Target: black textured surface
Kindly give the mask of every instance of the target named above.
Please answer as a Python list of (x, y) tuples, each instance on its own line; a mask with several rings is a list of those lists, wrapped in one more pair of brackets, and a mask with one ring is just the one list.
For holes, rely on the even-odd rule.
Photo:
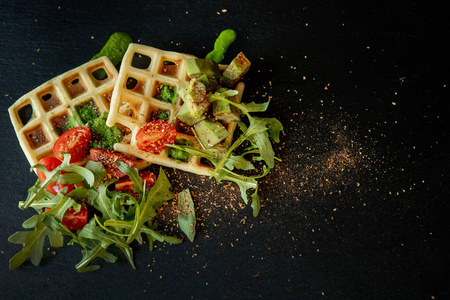
[[(42, 3), (30, 1), (0, 1), (0, 32), (1, 146), (0, 167), (4, 178), (0, 183), (0, 299), (112, 298), (245, 299), (263, 298), (330, 299), (445, 299), (450, 296), (449, 267), (448, 181), (449, 154), (444, 144), (448, 139), (448, 46), (445, 42), (449, 33), (443, 7), (426, 5), (418, 1), (395, 1), (367, 4), (357, 1), (185, 1), (94, 1), (46, 1)], [(241, 209), (238, 192), (228, 187), (177, 171), (167, 170), (176, 190), (190, 186), (202, 218), (196, 240), (178, 245), (160, 245), (151, 253), (146, 246), (135, 246), (136, 271), (132, 269), (120, 254), (117, 264), (102, 263), (102, 268), (94, 273), (78, 274), (73, 266), (82, 258), (78, 246), (44, 250), (42, 265), (34, 268), (29, 262), (10, 272), (7, 261), (22, 247), (7, 242), (8, 236), (21, 229), (21, 223), (32, 213), (17, 209), (17, 202), (25, 199), (27, 190), (35, 181), (14, 134), (7, 110), (19, 97), (44, 82), (89, 60), (103, 45), (112, 32), (128, 32), (136, 42), (167, 50), (180, 51), (202, 57), (209, 52), (218, 33), (225, 28), (234, 28), (239, 36), (226, 55), (229, 60), (242, 49), (253, 63), (246, 79), (245, 101), (260, 101), (273, 97), (267, 116), (277, 116), (284, 125), (284, 135), (274, 151), (283, 160), (261, 184), (262, 211), (255, 220), (249, 207)], [(163, 229), (181, 236), (170, 224)]]

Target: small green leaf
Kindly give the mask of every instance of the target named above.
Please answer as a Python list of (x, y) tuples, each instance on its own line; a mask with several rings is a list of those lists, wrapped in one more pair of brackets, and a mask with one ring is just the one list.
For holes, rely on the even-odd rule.
[(88, 265), (96, 258), (102, 258), (106, 261), (110, 263), (114, 263), (115, 262), (117, 258), (113, 255), (107, 252), (105, 247), (100, 243), (98, 243), (95, 247), (90, 250), (82, 250), (82, 260), (75, 266), (78, 272), (82, 273), (83, 272), (94, 271), (99, 269), (101, 267), (98, 265)]
[(113, 211), (113, 200), (108, 194), (108, 186), (111, 182), (109, 180), (108, 182), (100, 184), (98, 187), (98, 196), (95, 200), (91, 202), (94, 207), (99, 211), (102, 213), (102, 219), (113, 219), (115, 218), (115, 214)]
[(253, 216), (256, 217), (259, 213), (261, 207), (260, 200), (257, 194), (258, 190), (258, 188), (256, 188), (254, 193), (251, 195), (252, 201), (251, 206), (253, 210)]
[(230, 157), (225, 164), (225, 167), (229, 169), (229, 170), (233, 170), (234, 168), (242, 170), (251, 170), (255, 169), (254, 165), (250, 162), (246, 160), (243, 156), (239, 156), (231, 155)]
[(42, 221), (38, 220), (36, 227), (34, 231), (21, 231), (17, 232), (9, 237), (8, 241), (15, 244), (23, 244), (23, 249), (9, 260), (9, 269), (13, 269), (17, 267), (23, 263), (26, 259), (31, 258), (32, 265), (38, 266), (43, 254), (43, 245), (45, 238), (50, 232), (50, 230)]
[(189, 189), (185, 189), (178, 194), (178, 221), (180, 228), (185, 234), (192, 243), (196, 233), (196, 220), (194, 204), (192, 198), (191, 194)]
[(261, 156), (264, 160), (269, 168), (273, 168), (274, 166), (274, 156), (275, 154), (273, 150), (272, 145), (270, 142), (267, 132), (262, 132), (255, 134), (253, 137), (255, 142), (257, 146), (260, 151)]
[(162, 168), (160, 170), (156, 183), (152, 187), (148, 193), (147, 197), (143, 199), (139, 206), (139, 210), (140, 211), (136, 210), (136, 215), (133, 226), (128, 237), (126, 242), (129, 244), (134, 240), (139, 233), (141, 227), (150, 219), (156, 216), (156, 210), (165, 202), (173, 198), (174, 196), (172, 191), (172, 187), (167, 177)]
[(95, 178), (92, 187), (96, 187), (103, 179), (107, 175), (107, 171), (106, 170), (103, 166), (101, 162), (95, 162), (90, 160), (86, 163), (85, 168), (87, 169), (90, 171), (91, 171)]
[(117, 167), (128, 176), (132, 181), (134, 185), (133, 190), (141, 194), (143, 193), (143, 189), (142, 178), (140, 177), (138, 169), (134, 168), (132, 168), (127, 164), (120, 162), (120, 165)]

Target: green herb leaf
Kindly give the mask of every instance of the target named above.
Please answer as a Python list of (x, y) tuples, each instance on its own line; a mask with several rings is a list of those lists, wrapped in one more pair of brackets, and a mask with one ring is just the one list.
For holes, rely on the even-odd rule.
[(102, 183), (98, 185), (98, 197), (94, 199), (91, 203), (96, 209), (102, 213), (102, 219), (115, 219), (116, 215), (113, 210), (114, 200), (113, 198), (109, 197), (109, 192), (108, 187), (111, 183), (115, 181), (116, 180), (109, 180), (108, 182)]
[(166, 201), (173, 199), (174, 196), (171, 190), (172, 187), (167, 177), (162, 168), (160, 168), (159, 175), (156, 182), (150, 190), (148, 194), (139, 205), (139, 211), (140, 212), (136, 211), (136, 216), (133, 227), (130, 232), (130, 234), (127, 239), (128, 244), (132, 242), (136, 237), (139, 233), (140, 228), (151, 218), (156, 217), (156, 209), (158, 208)]
[(189, 189), (185, 189), (178, 194), (178, 221), (180, 228), (185, 234), (192, 243), (196, 233), (196, 220), (194, 204), (192, 198), (191, 194)]
[(43, 247), (44, 241), (46, 236), (50, 234), (50, 230), (43, 222), (38, 219), (37, 221), (35, 230), (31, 231), (20, 231), (15, 233), (8, 238), (8, 241), (15, 244), (23, 244), (23, 249), (9, 260), (9, 269), (13, 269), (17, 267), (23, 263), (26, 259), (31, 258), (32, 265), (38, 266), (43, 254)]
[(272, 145), (270, 142), (267, 132), (260, 132), (253, 135), (253, 138), (257, 146), (257, 147), (260, 151), (261, 156), (266, 163), (269, 168), (273, 168), (274, 166), (274, 156), (275, 154), (273, 150)]
[(255, 169), (254, 165), (243, 157), (242, 155), (240, 156), (231, 155), (229, 159), (226, 161), (225, 166), (227, 169), (232, 170), (235, 168), (242, 170), (253, 170)]
[(101, 267), (98, 265), (88, 265), (96, 258), (102, 258), (106, 261), (112, 263), (116, 261), (117, 257), (107, 252), (105, 247), (99, 242), (98, 242), (96, 246), (90, 250), (85, 249), (81, 251), (83, 256), (82, 259), (75, 267), (79, 273), (98, 270)]
[(256, 217), (259, 213), (261, 207), (260, 200), (257, 194), (258, 188), (259, 187), (256, 187), (255, 192), (251, 195), (252, 199), (251, 208), (252, 206), (253, 212), (253, 216)]
[(128, 176), (132, 181), (134, 185), (132, 189), (136, 192), (142, 194), (143, 192), (143, 187), (142, 178), (140, 177), (138, 169), (134, 168), (132, 168), (127, 164), (120, 162), (120, 165), (117, 167)]

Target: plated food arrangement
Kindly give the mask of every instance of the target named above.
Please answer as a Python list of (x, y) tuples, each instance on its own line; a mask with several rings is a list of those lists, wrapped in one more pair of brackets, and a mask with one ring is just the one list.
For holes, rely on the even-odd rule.
[[(37, 213), (23, 223), (23, 227), (30, 230), (16, 232), (9, 238), (10, 242), (24, 245), (23, 249), (10, 260), (10, 270), (30, 259), (37, 266), (42, 258), (42, 247), (47, 236), (52, 247), (64, 246), (63, 236), (71, 236), (71, 244), (79, 244), (82, 248), (82, 258), (76, 269), (80, 272), (96, 270), (100, 267), (91, 263), (97, 256), (110, 263), (118, 259), (106, 250), (111, 245), (118, 247), (134, 268), (132, 242), (146, 240), (152, 250), (154, 242), (180, 243), (181, 239), (165, 235), (158, 230), (155, 220), (159, 208), (175, 196), (163, 168), (173, 168), (237, 184), (244, 202), (251, 205), (255, 217), (259, 212), (258, 180), (268, 174), (278, 159), (272, 148), (272, 141), (278, 142), (283, 127), (277, 119), (257, 117), (254, 113), (266, 111), (270, 101), (259, 103), (242, 102), (245, 84), (241, 81), (250, 67), (250, 60), (241, 52), (227, 65), (221, 64), (229, 45), (235, 40), (237, 34), (232, 30), (225, 30), (219, 35), (213, 51), (204, 59), (189, 55), (133, 43), (129, 35), (122, 33), (113, 34), (101, 52), (90, 61), (74, 69), (52, 79), (26, 94), (9, 108), (10, 117), (22, 149), (32, 168), (38, 176), (36, 184), (29, 189), (27, 199), (19, 204), (20, 209), (34, 208)], [(190, 240), (194, 241), (196, 220), (192, 196), (188, 189), (177, 194), (179, 227)], [(157, 175), (145, 169), (151, 164), (161, 166)]]

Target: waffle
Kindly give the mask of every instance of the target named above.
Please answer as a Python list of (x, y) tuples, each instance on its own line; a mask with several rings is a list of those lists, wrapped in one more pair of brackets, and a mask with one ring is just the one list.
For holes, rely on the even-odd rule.
[(55, 142), (63, 132), (65, 124), (73, 114), (74, 108), (81, 106), (90, 102), (96, 105), (100, 114), (109, 110), (111, 96), (118, 76), (118, 71), (107, 57), (102, 57), (84, 64), (52, 79), (26, 94), (16, 101), (9, 109), (9, 114), (21, 147), (30, 165), (35, 165), (40, 158), (53, 155), (53, 146)]
[[(109, 127), (116, 124), (120, 127), (125, 127), (130, 133), (129, 138), (114, 146), (115, 150), (144, 160), (158, 165), (175, 168), (200, 175), (209, 175), (210, 166), (199, 157), (193, 156), (186, 162), (182, 162), (169, 157), (165, 150), (158, 154), (154, 154), (140, 150), (137, 146), (135, 137), (139, 129), (148, 122), (155, 120), (155, 114), (161, 111), (167, 111), (169, 116), (167, 120), (175, 125), (177, 129), (177, 139), (183, 139), (193, 142), (195, 147), (201, 149), (199, 142), (193, 134), (183, 128), (183, 124), (175, 116), (184, 102), (177, 92), (173, 103), (168, 103), (160, 100), (157, 96), (158, 85), (167, 84), (177, 91), (188, 85), (190, 80), (186, 70), (186, 60), (195, 56), (175, 52), (165, 51), (151, 47), (137, 44), (130, 44), (121, 64), (118, 79), (112, 95), (109, 115), (106, 123)], [(223, 123), (230, 133), (224, 144), (230, 144), (236, 126), (235, 122)], [(240, 93), (233, 98), (235, 102), (240, 103), (245, 84), (239, 83), (236, 88)], [(221, 66), (222, 71), (227, 66)]]

